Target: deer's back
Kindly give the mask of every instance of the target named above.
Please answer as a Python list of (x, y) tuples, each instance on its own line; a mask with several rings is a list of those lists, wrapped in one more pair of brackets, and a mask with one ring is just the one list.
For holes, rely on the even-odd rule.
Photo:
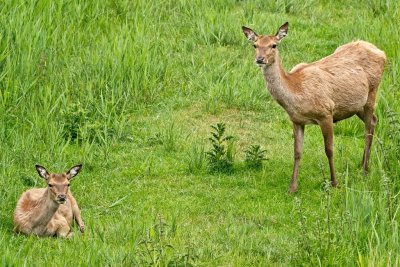
[(40, 210), (40, 207), (43, 203), (42, 199), (45, 193), (46, 193), (46, 189), (42, 188), (38, 189), (36, 188), (34, 189), (30, 189), (24, 192), (21, 196), (17, 203), (16, 208), (14, 214), (14, 229), (18, 232), (22, 232), (26, 233), (31, 230), (34, 226), (32, 222), (32, 218), (36, 218)]
[(14, 215), (14, 219), (17, 219), (21, 217), (26, 217), (35, 216), (35, 212), (38, 208), (39, 206), (43, 204), (43, 196), (47, 193), (45, 188), (33, 188), (35, 189), (30, 189), (24, 192), (21, 196), (17, 203), (16, 209)]
[(333, 90), (344, 83), (352, 83), (356, 81), (360, 78), (359, 74), (363, 75), (367, 78), (369, 87), (374, 88), (378, 86), (383, 72), (386, 59), (385, 53), (374, 46), (374, 45), (364, 41), (356, 41), (344, 45), (337, 48), (334, 53), (313, 63), (308, 64), (302, 63), (294, 67), (290, 74), (298, 73), (302, 74), (305, 79), (311, 79), (311, 76), (318, 76), (327, 80), (330, 84)]
[(319, 65), (323, 67), (325, 66), (329, 69), (330, 66), (334, 64), (335, 61), (343, 62), (342, 66), (343, 65), (351, 72), (351, 68), (361, 68), (365, 74), (368, 80), (368, 85), (371, 90), (377, 89), (380, 82), (381, 77), (383, 73), (386, 60), (385, 53), (372, 44), (364, 41), (356, 41), (339, 47), (332, 55), (321, 61)]
[[(293, 90), (299, 92), (298, 96), (304, 100), (299, 102), (299, 109), (302, 114), (307, 114), (307, 108), (313, 113), (321, 115), (325, 114), (332, 113), (335, 121), (349, 117), (361, 111), (366, 104), (369, 92), (377, 90), (383, 71), (386, 58), (384, 53), (371, 44), (363, 41), (357, 41), (339, 47), (333, 54), (313, 63), (308, 64), (302, 63), (293, 68), (289, 75), (294, 85)], [(314, 115), (310, 113), (310, 118)]]

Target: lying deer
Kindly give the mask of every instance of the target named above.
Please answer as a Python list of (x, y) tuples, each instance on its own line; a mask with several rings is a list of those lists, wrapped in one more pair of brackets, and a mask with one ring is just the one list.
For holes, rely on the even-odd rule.
[(83, 234), (85, 227), (81, 217), (80, 211), (76, 201), (69, 189), (70, 182), (79, 172), (82, 165), (77, 165), (73, 167), (65, 173), (59, 174), (49, 174), (43, 166), (36, 165), (36, 169), (39, 175), (44, 178), (47, 184), (47, 188), (37, 188), (28, 190), (22, 194), (17, 204), (14, 214), (14, 231), (26, 234), (34, 234), (40, 236), (51, 236), (70, 237), (74, 234), (70, 229), (74, 218)]
[(337, 182), (334, 169), (333, 154), (333, 123), (356, 115), (365, 123), (365, 148), (362, 163), (365, 175), (368, 171), (368, 164), (372, 140), (377, 119), (374, 113), (375, 102), (377, 91), (384, 69), (386, 58), (385, 53), (366, 41), (352, 42), (339, 47), (334, 53), (311, 64), (302, 63), (294, 67), (289, 73), (284, 70), (281, 64), (278, 51), (278, 45), (288, 32), (288, 23), (286, 22), (279, 29), (275, 35), (259, 35), (249, 28), (243, 26), (242, 29), (246, 37), (253, 43), (256, 53), (255, 61), (262, 70), (269, 91), (272, 96), (287, 112), (293, 124), (294, 140), (294, 166), (289, 191), (293, 192), (297, 191), (298, 170), (301, 156), (305, 124), (318, 124), (322, 130), (325, 146), (325, 152), (329, 162), (331, 182), (332, 186), (336, 186)]

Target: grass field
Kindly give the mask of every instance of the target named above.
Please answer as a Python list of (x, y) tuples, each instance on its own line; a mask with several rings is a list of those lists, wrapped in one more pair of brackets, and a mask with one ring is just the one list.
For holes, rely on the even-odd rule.
[[(305, 0), (249, 1), (221, 0), (99, 1), (47, 0), (27, 1), (9, 0), (0, 4), (0, 266), (400, 266), (399, 223), (400, 147), (400, 5), (398, 1), (370, 0)], [(254, 63), (254, 51), (240, 29), (245, 24), (260, 33), (273, 34), (284, 21), (290, 21), (289, 34), (280, 45), (280, 54), (286, 70), (301, 62), (310, 62), (332, 53), (338, 45), (359, 39), (371, 42), (386, 52), (388, 62), (380, 88), (376, 112), (379, 119), (370, 162), (371, 173), (365, 178), (360, 167), (364, 145), (363, 124), (355, 117), (335, 125), (335, 162), (340, 188), (334, 190), (327, 185), (329, 171), (319, 127), (307, 126), (299, 178), (299, 193), (287, 194), (293, 161), (291, 124), (285, 112), (268, 94), (260, 71)], [(28, 188), (45, 186), (33, 167), (38, 162), (52, 172), (61, 172), (78, 163), (83, 163), (83, 169), (73, 182), (71, 188), (80, 206), (87, 231), (83, 236), (74, 226), (75, 236), (69, 240), (29, 237), (13, 233), (12, 214), (20, 194)], [(210, 150), (211, 125), (225, 122), (227, 135), (232, 135), (233, 170), (229, 173), (210, 172), (205, 152)], [(261, 169), (251, 168), (245, 164), (245, 149), (254, 144), (266, 149), (266, 158)]]

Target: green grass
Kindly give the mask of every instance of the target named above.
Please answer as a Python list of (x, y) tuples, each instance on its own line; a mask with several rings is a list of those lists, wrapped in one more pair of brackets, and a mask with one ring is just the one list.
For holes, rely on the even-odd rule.
[[(396, 1), (371, 0), (359, 1), (306, 0), (252, 1), (221, 0), (171, 1), (117, 0), (107, 1), (38, 0), (34, 1), (1, 1), (0, 9), (0, 266), (7, 266), (351, 266), (399, 266), (400, 115), (400, 4)], [(358, 39), (372, 42), (387, 53), (388, 62), (380, 89), (376, 112), (379, 120), (372, 151), (370, 176), (364, 177), (360, 167), (364, 144), (362, 123), (355, 117), (335, 125), (335, 162), (340, 189), (326, 187), (329, 172), (319, 127), (307, 127), (299, 178), (299, 193), (292, 195), (287, 193), (292, 167), (292, 130), (287, 115), (268, 94), (261, 74), (253, 62), (253, 50), (241, 32), (241, 26), (246, 25), (261, 33), (274, 33), (285, 20), (290, 22), (289, 34), (279, 47), (283, 64), (288, 70), (298, 63), (316, 60), (333, 52), (337, 46)], [(83, 236), (75, 226), (75, 236), (70, 240), (30, 237), (13, 233), (12, 216), (17, 200), (24, 190), (45, 185), (33, 167), (37, 162), (54, 172), (65, 171), (74, 164), (83, 163), (83, 170), (73, 182), (71, 188), (81, 208), (87, 231)], [(219, 122), (226, 123), (226, 132), (235, 137), (234, 174), (209, 173), (204, 153), (210, 149), (210, 126)], [(254, 143), (266, 149), (266, 158), (261, 169), (252, 169), (245, 165), (245, 150)]]

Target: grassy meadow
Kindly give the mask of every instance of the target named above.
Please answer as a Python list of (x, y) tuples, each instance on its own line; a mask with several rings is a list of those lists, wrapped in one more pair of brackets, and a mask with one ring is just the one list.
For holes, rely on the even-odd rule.
[[(27, 1), (0, 1), (0, 266), (400, 266), (399, 214), (400, 166), (400, 6), (399, 1), (369, 0), (304, 0), (249, 1), (227, 0), (166, 0), (154, 1), (107, 0), (101, 1), (45, 0)], [(364, 177), (360, 165), (364, 147), (363, 124), (356, 116), (335, 125), (335, 163), (340, 189), (328, 187), (329, 170), (319, 126), (307, 126), (299, 177), (299, 192), (287, 194), (293, 163), (293, 142), (291, 124), (285, 112), (269, 95), (259, 69), (254, 63), (254, 51), (240, 29), (244, 24), (259, 33), (272, 34), (286, 21), (290, 21), (289, 33), (279, 46), (283, 66), (288, 70), (300, 62), (311, 62), (331, 53), (341, 44), (360, 39), (368, 41), (385, 51), (388, 61), (379, 92), (376, 111), (378, 122), (370, 162), (370, 175)], [(74, 237), (68, 240), (19, 235), (13, 232), (12, 216), (17, 200), (23, 191), (33, 187), (43, 187), (45, 183), (36, 173), (35, 164), (41, 164), (51, 172), (62, 172), (79, 163), (83, 163), (83, 171), (73, 180), (71, 188), (80, 206), (87, 230), (83, 236), (74, 225)], [(210, 172), (206, 152), (210, 151), (211, 124), (225, 123), (227, 135), (234, 136), (230, 142), (233, 164), (231, 172)], [(252, 145), (260, 145), (267, 157), (261, 168), (252, 168), (245, 162), (246, 150)]]

